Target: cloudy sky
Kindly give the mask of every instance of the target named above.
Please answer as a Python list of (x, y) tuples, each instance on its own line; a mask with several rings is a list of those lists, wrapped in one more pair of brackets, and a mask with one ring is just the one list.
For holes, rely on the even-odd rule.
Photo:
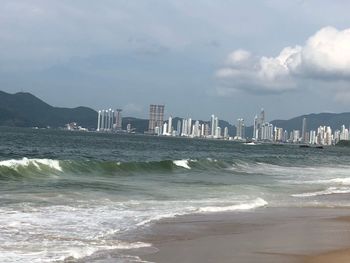
[(213, 113), (231, 122), (240, 117), (245, 118), (247, 123), (251, 123), (255, 114), (264, 106), (268, 120), (279, 118), (284, 119), (307, 113), (350, 111), (350, 1), (346, 0), (263, 0), (259, 1), (223, 0), (210, 1), (206, 0), (103, 0), (99, 1), (79, 0), (1, 0), (0, 17), (0, 89), (12, 93), (20, 91), (30, 92), (53, 105), (71, 107), (82, 105), (96, 109), (121, 107), (127, 116), (148, 117), (148, 104), (165, 104), (167, 115), (207, 119)]

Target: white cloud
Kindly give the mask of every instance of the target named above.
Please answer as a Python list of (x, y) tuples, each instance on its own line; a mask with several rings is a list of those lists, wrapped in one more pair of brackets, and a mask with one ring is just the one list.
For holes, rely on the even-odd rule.
[(235, 51), (230, 53), (227, 58), (226, 63), (228, 65), (234, 66), (237, 65), (243, 65), (247, 63), (251, 58), (251, 53), (248, 51), (241, 49), (239, 49)]
[(229, 54), (226, 60), (225, 66), (220, 69), (216, 72), (216, 76), (222, 85), (227, 89), (231, 89), (249, 91), (260, 93), (279, 93), (302, 88), (303, 86), (303, 80), (308, 79), (318, 82), (337, 82), (341, 81), (350, 82), (350, 29), (341, 30), (331, 27), (325, 27), (317, 32), (307, 40), (304, 46), (286, 47), (275, 57), (253, 57), (250, 52), (243, 50), (238, 50)]

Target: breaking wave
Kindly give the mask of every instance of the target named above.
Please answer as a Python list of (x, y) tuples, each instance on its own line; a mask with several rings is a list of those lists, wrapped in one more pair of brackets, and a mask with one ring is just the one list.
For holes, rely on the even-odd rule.
[(298, 194), (294, 194), (291, 196), (296, 197), (311, 197), (327, 195), (338, 194), (343, 194), (350, 193), (350, 188), (346, 187), (330, 187), (325, 190), (320, 191), (310, 192)]
[(248, 203), (244, 203), (235, 205), (227, 206), (213, 206), (203, 207), (199, 209), (199, 212), (206, 212), (204, 213), (213, 212), (225, 212), (234, 211), (249, 210), (257, 208), (266, 206), (269, 203), (265, 201), (265, 200), (261, 198), (258, 198)]
[(165, 160), (157, 161), (135, 162), (105, 161), (77, 160), (64, 160), (42, 159), (35, 159), (24, 158), (20, 159), (0, 160), (0, 180), (4, 179), (32, 177), (37, 177), (50, 175), (54, 175), (58, 176), (65, 173), (74, 174), (88, 174), (90, 173), (108, 176), (122, 174), (130, 174), (140, 172), (144, 173), (151, 172), (159, 172), (166, 173), (178, 170), (180, 172), (184, 169), (190, 170), (192, 169), (201, 170), (220, 169), (229, 167), (231, 164), (211, 159), (195, 160), (190, 159), (176, 160)]

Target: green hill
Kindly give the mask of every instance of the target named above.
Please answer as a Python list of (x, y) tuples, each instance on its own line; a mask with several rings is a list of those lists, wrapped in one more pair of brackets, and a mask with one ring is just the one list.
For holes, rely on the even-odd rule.
[(349, 127), (350, 121), (350, 112), (343, 113), (327, 113), (311, 114), (299, 116), (288, 120), (275, 120), (271, 122), (274, 126), (280, 127), (289, 131), (296, 130), (302, 130), (302, 121), (304, 117), (307, 119), (307, 130), (316, 130), (320, 126), (329, 126), (333, 129), (340, 129), (341, 125), (346, 125), (344, 126)]
[(0, 91), (0, 125), (3, 126), (36, 127), (62, 127), (67, 123), (72, 122), (76, 122), (83, 127), (92, 128), (96, 127), (97, 112), (92, 109), (86, 107), (68, 108), (53, 107), (31, 94), (22, 92), (14, 94), (10, 94)]
[[(75, 122), (84, 127), (92, 129), (96, 128), (97, 122), (97, 112), (90, 108), (85, 107), (69, 108), (54, 107), (46, 103), (33, 95), (29, 93), (20, 92), (15, 94), (9, 94), (0, 90), (0, 126), (36, 127), (45, 127), (49, 126), (54, 128), (63, 127), (66, 123)], [(307, 119), (307, 130), (316, 130), (319, 126), (324, 125), (332, 127), (332, 129), (340, 129), (341, 125), (349, 126), (350, 122), (350, 112), (344, 113), (324, 113), (303, 115), (287, 120), (275, 120), (270, 122), (275, 126), (291, 131), (296, 129), (301, 130), (302, 120), (305, 116)], [(142, 133), (148, 130), (148, 120), (144, 119), (129, 117), (123, 117), (123, 129), (126, 129), (126, 125), (130, 123), (137, 133)], [(235, 136), (236, 131), (235, 126), (223, 120), (219, 120), (219, 124), (221, 128), (228, 127), (230, 136)], [(246, 128), (246, 136), (251, 137), (254, 128), (250, 126)], [(172, 120), (176, 130), (177, 121), (182, 119), (177, 117)], [(209, 121), (199, 121), (202, 123), (209, 123)]]

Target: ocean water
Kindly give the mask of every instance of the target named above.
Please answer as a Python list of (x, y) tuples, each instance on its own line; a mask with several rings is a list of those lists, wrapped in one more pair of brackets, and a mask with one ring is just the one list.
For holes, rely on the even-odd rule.
[(0, 262), (141, 262), (139, 258), (130, 254), (130, 249), (148, 248), (152, 245), (138, 240), (138, 233), (158, 220), (187, 214), (228, 212), (245, 213), (261, 207), (350, 207), (350, 148), (331, 147), (323, 149), (301, 148), (291, 145), (247, 145), (235, 142), (178, 138), (168, 138), (137, 135), (123, 135), (11, 128), (0, 128)]

